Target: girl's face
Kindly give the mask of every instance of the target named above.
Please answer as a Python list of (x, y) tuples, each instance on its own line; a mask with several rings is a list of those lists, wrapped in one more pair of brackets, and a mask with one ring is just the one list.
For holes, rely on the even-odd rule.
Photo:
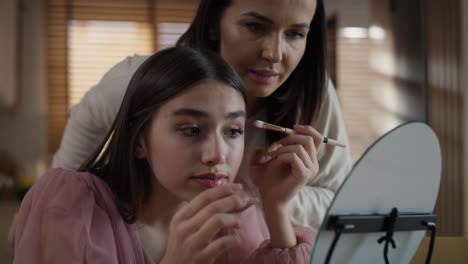
[(213, 80), (204, 80), (163, 105), (154, 116), (145, 138), (141, 137), (137, 152), (137, 157), (147, 159), (157, 180), (155, 193), (167, 193), (187, 202), (205, 189), (233, 181), (236, 175), (242, 160), (244, 145), (244, 130), (246, 114), (244, 101), (240, 93), (231, 87), (221, 82)]
[(300, 61), (305, 51), (307, 34), (316, 8), (316, 0), (233, 0), (231, 4), (226, 10), (220, 22), (220, 52), (222, 57), (231, 64), (241, 77), (246, 87), (249, 100), (256, 97), (266, 97), (273, 93), (279, 86), (285, 82)]

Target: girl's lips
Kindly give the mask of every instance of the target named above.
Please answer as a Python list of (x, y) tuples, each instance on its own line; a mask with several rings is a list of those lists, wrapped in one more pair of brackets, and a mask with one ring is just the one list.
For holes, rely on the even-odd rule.
[(278, 76), (278, 73), (272, 71), (260, 70), (249, 70), (249, 76), (254, 80), (258, 82), (267, 84), (272, 82), (275, 81)]
[(211, 188), (222, 185), (228, 182), (228, 179), (226, 178), (213, 179), (207, 178), (194, 178), (195, 181), (202, 186), (207, 188)]
[(206, 173), (208, 174), (198, 175), (191, 178), (196, 181), (196, 182), (204, 187), (208, 188), (212, 188), (217, 186), (222, 185), (228, 182), (228, 178), (226, 175), (219, 173)]

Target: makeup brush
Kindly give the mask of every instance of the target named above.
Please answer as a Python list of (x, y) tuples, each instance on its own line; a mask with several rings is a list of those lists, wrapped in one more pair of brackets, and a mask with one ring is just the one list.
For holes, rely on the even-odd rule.
[[(295, 134), (296, 132), (295, 130), (288, 128), (286, 128), (268, 123), (260, 120), (255, 120), (253, 123), (254, 126), (258, 128), (269, 130), (286, 134)], [(341, 147), (345, 147), (347, 146), (343, 143), (333, 139), (329, 139), (328, 137), (323, 137), (323, 143), (328, 144), (335, 146)]]

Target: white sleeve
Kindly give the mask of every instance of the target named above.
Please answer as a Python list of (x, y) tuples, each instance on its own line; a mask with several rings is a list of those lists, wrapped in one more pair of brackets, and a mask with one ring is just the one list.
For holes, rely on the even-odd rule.
[(75, 170), (93, 153), (98, 145), (103, 139), (112, 125), (116, 116), (129, 82), (136, 69), (149, 57), (146, 56), (130, 56), (125, 59), (114, 66), (105, 74), (98, 84), (92, 87), (84, 96), (78, 104), (72, 107), (69, 116), (59, 148), (53, 158), (52, 167), (67, 168), (65, 169)]
[(351, 169), (352, 163), (349, 147), (349, 142), (343, 118), (341, 112), (338, 99), (333, 85), (330, 80), (320, 114), (313, 126), (325, 136), (344, 142), (348, 146), (345, 148), (335, 147), (323, 143), (318, 154), (319, 171), (316, 177), (303, 188), (295, 197), (290, 204), (289, 208), (292, 222), (296, 225), (306, 226), (318, 229), (334, 197), (335, 192), (339, 189), (345, 178)]

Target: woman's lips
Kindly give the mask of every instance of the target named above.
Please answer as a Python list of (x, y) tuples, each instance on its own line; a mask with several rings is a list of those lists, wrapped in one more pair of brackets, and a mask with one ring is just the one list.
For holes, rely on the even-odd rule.
[(279, 74), (273, 71), (263, 70), (249, 70), (249, 76), (254, 80), (258, 82), (267, 84), (272, 82), (275, 81)]
[(212, 188), (217, 186), (222, 185), (228, 182), (228, 178), (226, 175), (217, 173), (209, 173), (207, 174), (199, 175), (191, 178), (194, 180), (199, 184), (204, 187), (208, 188)]

